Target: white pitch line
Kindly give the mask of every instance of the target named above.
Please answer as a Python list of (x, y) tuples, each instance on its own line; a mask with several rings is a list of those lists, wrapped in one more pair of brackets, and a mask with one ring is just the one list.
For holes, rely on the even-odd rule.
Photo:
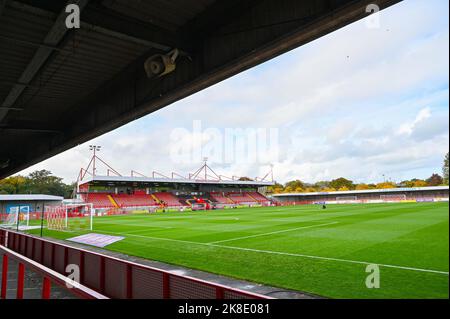
[(373, 264), (384, 267), (389, 268), (422, 272), (449, 275), (449, 272), (427, 269), (417, 268), (411, 267), (377, 263), (373, 262), (358, 261), (338, 258), (299, 254), (283, 252), (272, 251), (247, 248), (231, 246), (220, 245), (208, 243), (195, 242), (175, 239), (146, 236), (126, 233), (114, 232), (110, 232), (102, 230), (101, 232), (113, 234), (129, 236), (148, 239), (177, 242), (198, 245), (228, 249), (270, 254), (304, 258), (314, 259), (339, 262), (356, 264), (369, 265)]
[(246, 236), (245, 236), (217, 241), (211, 242), (208, 244), (215, 244), (233, 241), (257, 237), (270, 235), (288, 232), (302, 229), (306, 229), (311, 228), (324, 226), (329, 225), (336, 224), (339, 222), (329, 222), (331, 223), (327, 223), (316, 225), (312, 225), (300, 227), (289, 229), (271, 232)]
[(434, 273), (439, 274), (449, 275), (449, 272), (434, 270), (417, 268), (404, 266), (393, 265), (387, 264), (383, 264), (372, 262), (359, 261), (328, 257), (300, 254), (281, 252), (262, 250), (248, 248), (229, 246), (217, 245), (211, 244), (211, 246), (215, 246), (217, 247), (234, 249), (238, 250), (255, 252), (262, 253), (282, 255), (297, 257), (333, 261), (349, 263), (358, 264), (369, 265), (374, 264), (383, 267), (398, 269), (415, 271), (422, 272)]
[[(191, 244), (206, 245), (210, 245), (207, 243), (195, 242), (183, 240), (174, 239), (157, 237), (141, 235), (134, 234), (129, 232), (114, 232), (102, 230), (98, 230), (98, 232), (103, 232), (109, 234), (115, 234), (136, 237), (145, 239), (149, 239), (167, 241), (185, 243)], [(132, 231), (135, 232), (142, 232), (147, 230), (135, 230), (137, 231)]]

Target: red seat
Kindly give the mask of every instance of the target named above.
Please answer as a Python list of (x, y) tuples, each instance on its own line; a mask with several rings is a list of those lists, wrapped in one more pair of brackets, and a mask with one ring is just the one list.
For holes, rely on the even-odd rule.
[(108, 194), (104, 193), (87, 193), (84, 197), (85, 202), (92, 203), (95, 209), (96, 208), (107, 208), (114, 207), (109, 198), (108, 199)]
[(174, 194), (167, 192), (157, 192), (153, 194), (161, 201), (165, 202), (167, 205), (168, 206), (182, 206), (182, 205), (179, 200)]
[(222, 194), (224, 193), (220, 193), (212, 192), (210, 195), (212, 199), (220, 204), (232, 204), (233, 202), (227, 197)]
[(154, 206), (158, 205), (150, 195), (144, 194), (114, 194), (112, 196), (116, 203), (121, 207), (137, 207)]

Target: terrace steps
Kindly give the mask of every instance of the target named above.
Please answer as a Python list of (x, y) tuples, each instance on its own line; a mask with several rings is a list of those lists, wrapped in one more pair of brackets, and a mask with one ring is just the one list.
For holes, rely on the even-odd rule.
[(156, 203), (160, 204), (162, 202), (155, 196), (157, 195), (151, 194), (150, 195)]
[(115, 201), (111, 195), (108, 195), (108, 198), (114, 207), (118, 208), (119, 206), (116, 201)]

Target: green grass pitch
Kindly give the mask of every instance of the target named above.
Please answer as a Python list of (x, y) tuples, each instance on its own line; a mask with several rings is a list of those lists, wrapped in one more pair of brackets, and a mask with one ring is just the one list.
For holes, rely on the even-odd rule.
[[(386, 204), (330, 205), (324, 210), (319, 206), (273, 207), (220, 210), (214, 211), (97, 217), (94, 221), (94, 232), (121, 235), (127, 238), (106, 248), (114, 251), (275, 286), (302, 291), (333, 298), (449, 298), (449, 203), (398, 203)], [(380, 288), (367, 289), (366, 284), (366, 266), (373, 263), (380, 266)], [(78, 234), (45, 230), (44, 235), (49, 237), (68, 238)]]

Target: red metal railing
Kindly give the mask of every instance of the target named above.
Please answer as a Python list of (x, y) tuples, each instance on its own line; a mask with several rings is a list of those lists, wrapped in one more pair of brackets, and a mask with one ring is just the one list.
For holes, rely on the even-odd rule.
[(70, 264), (78, 266), (80, 271), (80, 284), (100, 294), (110, 298), (128, 299), (132, 298), (143, 299), (255, 299), (270, 299), (270, 297), (237, 289), (187, 276), (180, 275), (156, 268), (109, 256), (70, 246), (25, 234), (0, 229), (0, 245), (25, 257), (61, 275), (65, 275), (66, 266)]
[(0, 245), (0, 253), (3, 255), (2, 260), (2, 272), (0, 296), (1, 299), (6, 299), (6, 296), (8, 276), (9, 260), (14, 259), (18, 264), (16, 294), (16, 299), (23, 299), (24, 295), (24, 288), (25, 268), (27, 268), (34, 272), (42, 275), (42, 279), (41, 295), (42, 299), (50, 299), (51, 293), (51, 288), (52, 284), (67, 289), (72, 294), (84, 299), (107, 299), (107, 297), (96, 292), (89, 288), (82, 285), (77, 285), (68, 278), (32, 260), (17, 253), (12, 250)]

